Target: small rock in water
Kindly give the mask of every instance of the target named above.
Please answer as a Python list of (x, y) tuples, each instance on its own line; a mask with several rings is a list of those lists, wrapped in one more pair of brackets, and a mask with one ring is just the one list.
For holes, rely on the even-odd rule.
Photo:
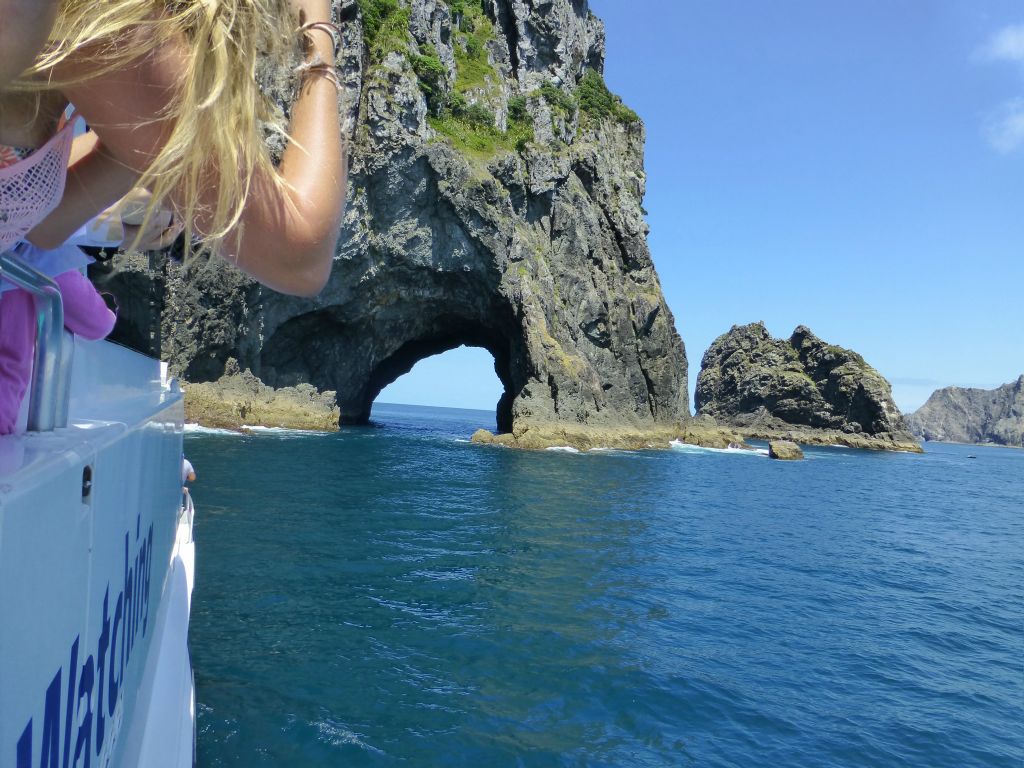
[(480, 428), (471, 437), (471, 443), (482, 444), (493, 444), (495, 441), (495, 435), (488, 430)]
[(774, 440), (769, 442), (769, 457), (774, 459), (785, 460), (796, 460), (803, 459), (804, 455), (801, 449), (797, 444), (790, 441), (780, 440)]

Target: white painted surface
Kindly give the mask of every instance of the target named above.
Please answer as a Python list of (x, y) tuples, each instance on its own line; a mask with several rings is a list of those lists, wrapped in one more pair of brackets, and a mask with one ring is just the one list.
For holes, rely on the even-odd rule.
[[(185, 540), (179, 522), (183, 409), (181, 396), (158, 362), (107, 343), (77, 342), (72, 386), (71, 427), (48, 434), (0, 437), (0, 766), (80, 765), (107, 766), (190, 766), (195, 705), (186, 643), (194, 553), (190, 529)], [(92, 470), (92, 492), (83, 500), (81, 479), (86, 466)]]

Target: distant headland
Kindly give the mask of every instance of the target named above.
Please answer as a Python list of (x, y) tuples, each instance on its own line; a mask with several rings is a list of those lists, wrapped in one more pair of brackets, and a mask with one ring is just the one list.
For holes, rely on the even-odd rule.
[(908, 426), (914, 434), (927, 441), (935, 441), (1024, 447), (1024, 374), (1017, 379), (992, 390), (974, 388), (948, 387), (935, 391), (921, 408), (906, 417)]

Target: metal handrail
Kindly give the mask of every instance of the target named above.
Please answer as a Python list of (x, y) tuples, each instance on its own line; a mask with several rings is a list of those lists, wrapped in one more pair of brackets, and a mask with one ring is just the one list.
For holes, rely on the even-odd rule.
[(179, 519), (184, 518), (188, 525), (189, 533), (188, 542), (193, 542), (193, 527), (195, 512), (194, 505), (191, 496), (187, 487), (183, 487), (183, 500), (179, 515)]
[(59, 287), (53, 280), (25, 264), (11, 254), (0, 254), (0, 278), (28, 292), (33, 296), (37, 330), (33, 369), (29, 392), (28, 431), (43, 432), (67, 426), (70, 391), (71, 345), (65, 345), (63, 337), (64, 316), (62, 298)]

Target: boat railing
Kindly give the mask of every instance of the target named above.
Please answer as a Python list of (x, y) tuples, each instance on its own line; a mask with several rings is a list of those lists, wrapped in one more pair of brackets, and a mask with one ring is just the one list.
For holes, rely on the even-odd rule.
[(0, 278), (26, 291), (33, 297), (36, 329), (36, 339), (33, 368), (29, 391), (29, 403), (27, 429), (31, 432), (44, 432), (67, 426), (70, 397), (70, 379), (73, 345), (64, 343), (64, 313), (60, 289), (52, 279), (30, 267), (11, 254), (0, 254)]
[(182, 508), (179, 517), (179, 521), (183, 521), (187, 523), (189, 534), (187, 539), (190, 544), (193, 540), (192, 534), (195, 511), (193, 502), (190, 493), (186, 487), (183, 492)]

